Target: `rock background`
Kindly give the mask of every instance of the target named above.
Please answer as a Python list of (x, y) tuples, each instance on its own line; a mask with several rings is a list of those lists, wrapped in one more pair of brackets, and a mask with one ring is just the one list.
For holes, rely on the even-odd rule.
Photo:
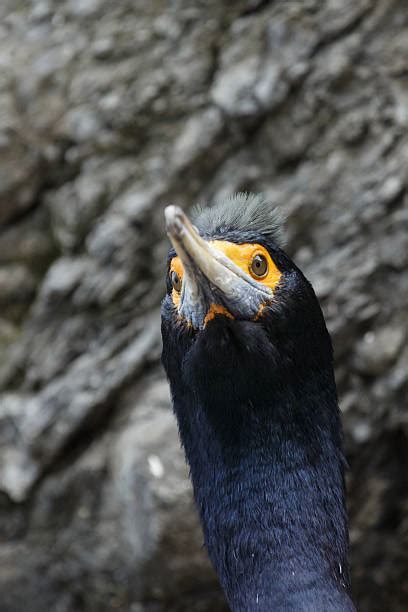
[(349, 498), (354, 592), (361, 612), (401, 612), (408, 609), (408, 345), (408, 15), (406, 0), (208, 0), (154, 0), (2, 0), (0, 7), (0, 603), (1, 612), (194, 611), (220, 612), (226, 608), (205, 554), (161, 366), (158, 315), (167, 245), (163, 230), (163, 206), (174, 202), (185, 208), (240, 190), (262, 191), (288, 215), (288, 250), (313, 282), (322, 303), (335, 346), (338, 385), (350, 463)]

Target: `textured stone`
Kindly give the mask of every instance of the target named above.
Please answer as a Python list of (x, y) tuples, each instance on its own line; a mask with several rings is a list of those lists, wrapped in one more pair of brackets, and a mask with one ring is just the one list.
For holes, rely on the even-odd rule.
[(361, 373), (375, 376), (385, 372), (396, 359), (405, 339), (405, 330), (399, 327), (386, 327), (374, 332), (367, 332), (360, 343), (356, 346), (355, 366)]
[(35, 279), (27, 268), (20, 264), (11, 264), (0, 268), (0, 305), (4, 308), (7, 306), (12, 308), (16, 305), (30, 303), (34, 293), (35, 287)]

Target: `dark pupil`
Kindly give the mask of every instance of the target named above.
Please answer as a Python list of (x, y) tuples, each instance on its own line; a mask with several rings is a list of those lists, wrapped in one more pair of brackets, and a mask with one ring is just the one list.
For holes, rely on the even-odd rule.
[(181, 287), (181, 282), (179, 276), (177, 272), (173, 271), (172, 274), (172, 284), (173, 288), (177, 291), (180, 291)]
[(255, 274), (259, 275), (257, 276), (262, 276), (266, 273), (267, 269), (267, 263), (264, 257), (260, 255), (257, 255), (254, 259), (253, 261), (252, 268)]

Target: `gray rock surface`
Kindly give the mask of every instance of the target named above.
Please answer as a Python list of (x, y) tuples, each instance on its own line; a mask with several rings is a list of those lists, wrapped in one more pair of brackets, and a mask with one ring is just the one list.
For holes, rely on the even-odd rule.
[(407, 190), (408, 144), (408, 16), (405, 0), (299, 0), (276, 2), (253, 0), (168, 3), (100, 0), (3, 0), (0, 5), (0, 396), (0, 610), (9, 612), (33, 611), (219, 611), (227, 609), (205, 553), (161, 366), (158, 306), (164, 290), (163, 275), (167, 245), (163, 229), (163, 208), (169, 202), (188, 207), (241, 190), (262, 191), (287, 214), (288, 250), (313, 283), (320, 298), (334, 342), (339, 396), (344, 415), (346, 446), (351, 468), (348, 480), (354, 592), (361, 612), (401, 612), (408, 608), (407, 559), (408, 463), (408, 199)]

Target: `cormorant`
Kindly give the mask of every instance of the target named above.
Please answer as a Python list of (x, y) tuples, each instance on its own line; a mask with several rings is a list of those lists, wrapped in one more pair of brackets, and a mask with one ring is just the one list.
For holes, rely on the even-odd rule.
[(334, 376), (331, 342), (317, 298), (308, 280), (280, 247), (280, 233), (274, 209), (260, 196), (240, 194), (199, 212), (193, 226), (179, 207), (168, 206), (165, 212), (167, 232), (174, 248), (169, 251), (166, 294), (162, 304), (163, 363), (170, 383), (172, 399), (181, 438), (190, 468), (195, 498), (203, 527), (206, 547), (233, 612), (295, 611), (320, 612), (353, 611), (348, 564), (348, 533), (345, 503), (342, 435)]

